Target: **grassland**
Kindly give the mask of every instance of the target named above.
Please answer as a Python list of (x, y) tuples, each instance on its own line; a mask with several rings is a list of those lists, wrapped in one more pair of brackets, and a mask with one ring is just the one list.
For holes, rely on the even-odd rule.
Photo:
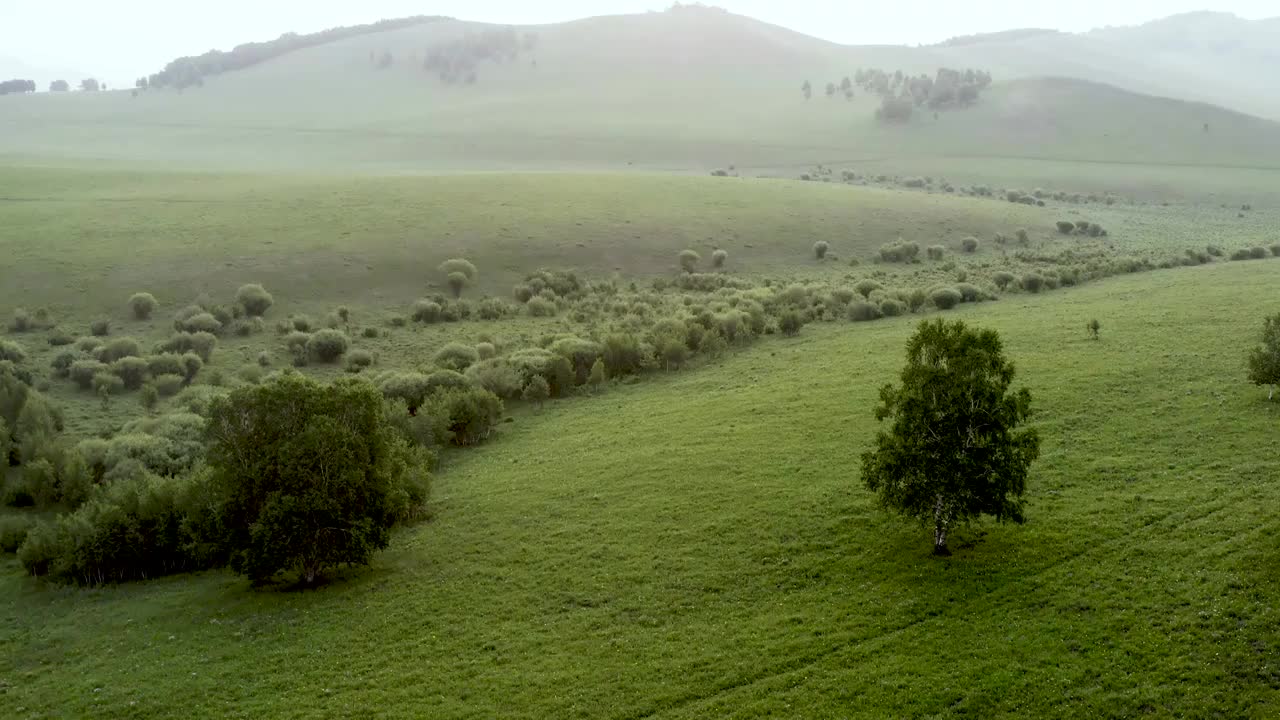
[[(1035, 423), (1047, 441), (1030, 486), (1030, 522), (1023, 527), (979, 526), (956, 538), (963, 549), (947, 562), (930, 559), (926, 533), (883, 515), (857, 483), (857, 456), (876, 428), (870, 412), (877, 386), (894, 375), (912, 320), (891, 320), (861, 326), (813, 326), (797, 340), (767, 342), (712, 367), (557, 405), (540, 416), (521, 415), (492, 447), (454, 458), (438, 481), (434, 520), (400, 534), (371, 570), (347, 573), (336, 584), (307, 593), (260, 593), (221, 571), (88, 592), (47, 588), (24, 579), (10, 558), (0, 581), (4, 607), (0, 676), (13, 717), (332, 717), (570, 717), (1197, 716), (1266, 717), (1278, 712), (1275, 507), (1280, 463), (1270, 448), (1280, 407), (1243, 382), (1240, 362), (1276, 276), (1271, 263), (1235, 263), (1138, 275), (959, 311), (956, 317), (1000, 331), (1036, 401)], [(1102, 321), (1102, 340), (1087, 340), (1084, 321)]]

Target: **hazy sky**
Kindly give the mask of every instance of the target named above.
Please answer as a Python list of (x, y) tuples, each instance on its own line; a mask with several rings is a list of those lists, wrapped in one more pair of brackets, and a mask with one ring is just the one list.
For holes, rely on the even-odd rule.
[[(594, 15), (660, 10), (671, 4), (663, 0), (357, 0), (222, 0), (196, 3), (167, 0), (0, 0), (0, 56), (10, 56), (39, 67), (76, 68), (122, 85), (157, 70), (174, 57), (230, 47), (243, 42), (270, 39), (288, 31), (305, 32), (416, 14), (439, 14), (480, 21), (520, 24), (554, 22)], [(837, 42), (910, 44), (935, 42), (952, 36), (1020, 27), (1046, 27), (1078, 32), (1100, 26), (1134, 24), (1177, 13), (1210, 8), (1256, 19), (1280, 15), (1278, 0), (1077, 0), (1041, 2), (1033, 0), (901, 0), (873, 4), (849, 0), (721, 0), (712, 4)]]

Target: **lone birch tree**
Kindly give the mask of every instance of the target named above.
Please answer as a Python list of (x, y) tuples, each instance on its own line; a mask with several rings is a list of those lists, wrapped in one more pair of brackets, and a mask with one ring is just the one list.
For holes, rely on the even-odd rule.
[(907, 363), (900, 374), (901, 386), (887, 385), (880, 390), (880, 403), (875, 412), (878, 421), (891, 421), (888, 431), (880, 430), (873, 449), (862, 455), (862, 479), (885, 507), (934, 527), (934, 554), (948, 555), (947, 539), (950, 529), (986, 514), (1000, 521), (1023, 522), (1023, 497), (1029, 467), (1039, 454), (1039, 437), (1034, 429), (1018, 429), (1029, 415), (1031, 399), (1028, 389), (1010, 390), (1016, 370), (1003, 354), (1000, 339), (996, 331), (969, 329), (963, 322), (924, 321), (907, 345)]

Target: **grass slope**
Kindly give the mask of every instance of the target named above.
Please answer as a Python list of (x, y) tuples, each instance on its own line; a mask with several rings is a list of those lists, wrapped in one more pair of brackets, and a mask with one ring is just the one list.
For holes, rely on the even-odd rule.
[[(1034, 400), (1045, 452), (1031, 479), (1027, 526), (980, 526), (957, 536), (955, 558), (933, 560), (927, 532), (883, 515), (857, 483), (857, 456), (872, 437), (875, 389), (897, 372), (912, 321), (889, 321), (850, 328), (808, 328), (799, 340), (766, 342), (713, 368), (560, 404), (538, 417), (522, 416), (491, 447), (456, 458), (437, 482), (436, 519), (401, 534), (373, 566), (312, 593), (256, 592), (221, 571), (86, 592), (48, 589), (23, 578), (8, 559), (0, 579), (0, 677), (13, 717), (335, 717), (848, 717), (1272, 716), (1279, 711), (1276, 519), (1278, 460), (1270, 448), (1279, 407), (1242, 381), (1241, 354), (1251, 341), (1275, 274), (1269, 263), (1239, 264), (1130, 276), (1059, 294), (969, 308), (953, 316), (1000, 331)], [(1084, 322), (1102, 320), (1102, 341), (1086, 340)]]
[[(211, 79), (204, 88), (182, 92), (74, 94), (0, 98), (0, 158), (94, 159), (120, 164), (233, 168), (243, 170), (333, 168), (404, 172), (514, 169), (641, 169), (703, 172), (732, 164), (759, 172), (801, 164), (949, 156), (1055, 158), (1060, 160), (1280, 167), (1280, 125), (1214, 108), (1124, 92), (1091, 83), (1025, 79), (1025, 73), (1004, 70), (999, 57), (948, 55), (986, 52), (989, 43), (961, 48), (841, 47), (728, 13), (688, 11), (597, 18), (539, 28), (538, 49), (514, 63), (483, 66), (476, 86), (445, 86), (421, 68), (427, 49), (484, 27), (452, 20), (336, 41)], [(882, 128), (872, 119), (877, 100), (861, 93), (853, 103), (825, 98), (820, 88), (864, 66), (933, 73), (939, 66), (959, 62), (992, 68), (1000, 82), (1024, 78), (990, 94), (978, 111), (921, 115), (910, 128)], [(1076, 70), (1082, 51), (1057, 53), (1035, 73), (1118, 80)], [(387, 51), (398, 58), (392, 67), (377, 71), (368, 59)], [(807, 78), (819, 89), (813, 102), (804, 103), (798, 87)], [(1109, 55), (1093, 66), (1128, 67)]]

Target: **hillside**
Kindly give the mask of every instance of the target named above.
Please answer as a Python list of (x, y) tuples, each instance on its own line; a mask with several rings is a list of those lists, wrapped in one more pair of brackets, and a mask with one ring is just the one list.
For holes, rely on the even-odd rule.
[[(250, 169), (322, 168), (404, 172), (518, 169), (636, 169), (703, 172), (732, 165), (757, 173), (789, 173), (804, 166), (945, 156), (1053, 158), (1058, 160), (1280, 167), (1280, 126), (1218, 108), (1119, 91), (1134, 84), (1156, 91), (1173, 90), (1168, 82), (1131, 83), (1133, 73), (1159, 78), (1119, 56), (1113, 44), (1088, 36), (1014, 34), (950, 47), (841, 47), (726, 12), (687, 11), (593, 18), (554, 26), (517, 29), (515, 36), (534, 35), (529, 47), (513, 48), (512, 57), (482, 61), (448, 84), (425, 66), (434, 52), (500, 33), (488, 26), (448, 20), (344, 38), (205, 79), (202, 87), (171, 90), (0, 99), (0, 157)], [(818, 96), (805, 103), (799, 87), (806, 78), (819, 87), (864, 67), (933, 73), (940, 65), (991, 69), (997, 81), (975, 110), (942, 113), (937, 120), (923, 113), (907, 128), (883, 128), (873, 118), (879, 100), (861, 91), (852, 102)], [(1056, 48), (1054, 44), (1090, 42), (1089, 52)], [(1074, 77), (1076, 82), (1018, 77), (1029, 74)]]
[[(26, 716), (185, 718), (378, 716), (387, 718), (1030, 717), (1274, 717), (1280, 709), (1274, 662), (1280, 625), (1276, 604), (1277, 456), (1272, 452), (1277, 405), (1245, 383), (1234, 361), (1257, 332), (1258, 298), (1273, 290), (1276, 271), (1266, 263), (1235, 263), (1118, 278), (1079, 289), (956, 310), (955, 317), (1000, 332), (1023, 385), (1034, 393), (1034, 423), (1046, 441), (1028, 484), (1027, 525), (982, 524), (958, 535), (956, 557), (931, 560), (925, 531), (883, 513), (857, 479), (858, 455), (873, 438), (876, 389), (898, 371), (913, 319), (853, 326), (812, 326), (795, 340), (771, 340), (711, 366), (550, 406), (543, 414), (520, 413), (491, 446), (456, 459), (436, 482), (433, 520), (398, 534), (369, 570), (345, 572), (330, 586), (307, 592), (253, 591), (242, 578), (217, 570), (94, 590), (48, 589), (24, 577), (12, 557), (0, 560), (0, 595), (10, 599), (0, 629), (0, 670), (6, 703)], [(1086, 339), (1084, 321), (1101, 318), (1102, 340)]]

